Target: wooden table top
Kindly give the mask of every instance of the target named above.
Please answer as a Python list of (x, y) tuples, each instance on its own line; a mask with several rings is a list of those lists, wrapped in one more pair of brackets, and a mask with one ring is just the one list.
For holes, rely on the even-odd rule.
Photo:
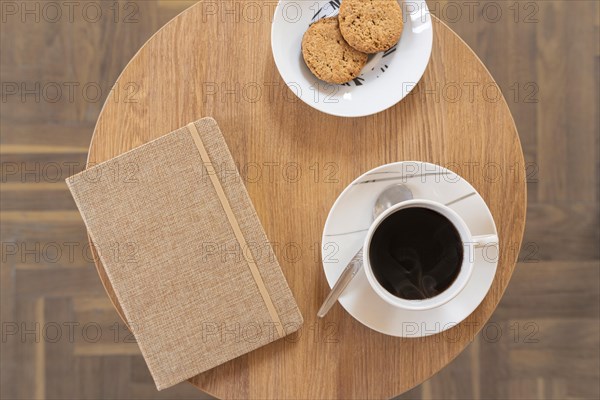
[[(419, 85), (407, 98), (387, 111), (365, 118), (347, 119), (322, 114), (297, 99), (280, 78), (271, 55), (270, 36), (272, 8), (262, 8), (262, 17), (246, 18), (211, 9), (201, 2), (176, 17), (146, 43), (125, 69), (103, 108), (90, 146), (89, 165), (106, 160), (207, 115), (218, 121), (262, 222), (306, 322), (294, 340), (280, 340), (189, 380), (200, 389), (220, 398), (382, 398), (395, 396), (423, 382), (454, 359), (473, 339), (492, 314), (510, 280), (519, 251), (525, 223), (526, 192), (523, 155), (516, 128), (507, 105), (492, 77), (469, 47), (445, 25), (433, 16), (434, 36), (432, 59)], [(478, 190), (488, 204), (496, 222), (500, 239), (500, 258), (495, 280), (484, 302), (464, 321), (446, 333), (419, 339), (404, 339), (383, 335), (358, 323), (337, 303), (324, 320), (317, 321), (316, 313), (329, 290), (320, 262), (320, 239), (328, 210), (347, 184), (364, 172), (379, 165), (402, 160), (422, 160), (446, 166), (462, 175)], [(98, 272), (118, 312), (123, 315), (101, 264), (96, 262)]]

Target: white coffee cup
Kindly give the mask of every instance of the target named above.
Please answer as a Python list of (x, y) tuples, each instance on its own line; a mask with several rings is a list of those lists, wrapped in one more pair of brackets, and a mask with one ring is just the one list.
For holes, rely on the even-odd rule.
[[(452, 209), (438, 202), (427, 200), (408, 200), (392, 206), (377, 217), (370, 227), (365, 239), (363, 249), (363, 264), (368, 281), (375, 292), (385, 301), (393, 306), (409, 310), (426, 310), (438, 307), (446, 303), (458, 295), (465, 287), (469, 281), (473, 272), (475, 253), (476, 248), (498, 244), (498, 236), (494, 234), (490, 235), (473, 236), (464, 220)], [(382, 222), (395, 213), (406, 208), (425, 208), (439, 213), (450, 221), (459, 233), (464, 248), (462, 263), (458, 274), (453, 283), (444, 291), (433, 297), (421, 300), (411, 300), (401, 298), (391, 293), (382, 286), (374, 275), (370, 261), (370, 249), (371, 241), (375, 232)]]

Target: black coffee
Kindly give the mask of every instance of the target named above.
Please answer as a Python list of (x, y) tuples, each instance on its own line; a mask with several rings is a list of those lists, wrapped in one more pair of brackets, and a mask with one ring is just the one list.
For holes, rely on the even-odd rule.
[(445, 291), (458, 276), (463, 259), (463, 245), (459, 234), (454, 226), (447, 218), (435, 211), (425, 208), (406, 208), (391, 214), (376, 228), (369, 249), (369, 260), (374, 274), (379, 283), (392, 294), (403, 299), (414, 300), (431, 298)]

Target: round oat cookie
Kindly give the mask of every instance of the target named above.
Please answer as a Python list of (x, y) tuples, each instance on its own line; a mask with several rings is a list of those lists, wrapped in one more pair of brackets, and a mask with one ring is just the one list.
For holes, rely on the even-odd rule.
[(354, 48), (362, 52), (370, 54), (385, 51), (392, 47), (399, 41), (403, 28), (403, 21), (402, 10), (397, 0), (343, 0), (339, 12), (339, 21), (341, 33), (348, 43)]
[(368, 59), (368, 55), (353, 48), (346, 42), (340, 32), (337, 17), (323, 18), (310, 26), (303, 36), (302, 45), (302, 54), (306, 64), (313, 74), (320, 79), (328, 83), (341, 84), (350, 81), (358, 76)]

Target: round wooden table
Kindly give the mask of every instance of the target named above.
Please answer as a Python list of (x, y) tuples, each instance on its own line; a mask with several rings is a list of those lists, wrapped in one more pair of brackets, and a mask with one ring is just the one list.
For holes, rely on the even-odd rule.
[[(193, 378), (189, 381), (202, 390), (220, 398), (361, 398), (382, 398), (395, 396), (423, 382), (444, 367), (466, 347), (490, 317), (507, 286), (515, 265), (525, 225), (526, 191), (523, 156), (516, 128), (506, 103), (492, 77), (471, 49), (444, 24), (434, 17), (434, 41), (430, 64), (420, 83), (408, 97), (387, 111), (365, 118), (347, 119), (321, 114), (296, 98), (279, 76), (270, 51), (270, 30), (273, 7), (262, 7), (250, 17), (246, 9), (200, 2), (175, 18), (150, 39), (124, 70), (100, 115), (90, 147), (89, 164), (102, 162), (207, 115), (218, 121), (269, 238), (306, 322), (294, 340), (282, 339)], [(463, 322), (445, 333), (419, 339), (404, 339), (382, 335), (358, 323), (337, 303), (324, 320), (317, 320), (316, 313), (329, 290), (319, 259), (320, 239), (327, 213), (337, 196), (357, 176), (375, 166), (402, 160), (421, 160), (446, 166), (470, 181), (488, 203), (498, 228), (501, 248), (498, 269), (491, 289), (481, 305)], [(101, 264), (96, 262), (98, 272), (117, 310), (123, 315)]]

